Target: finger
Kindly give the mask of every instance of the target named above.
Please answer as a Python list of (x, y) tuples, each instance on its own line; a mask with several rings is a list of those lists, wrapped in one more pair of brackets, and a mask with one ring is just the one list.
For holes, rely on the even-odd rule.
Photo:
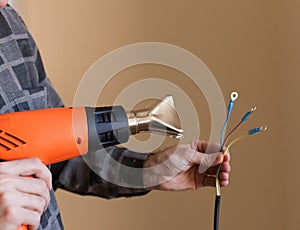
[(26, 163), (27, 168), (21, 172), (19, 172), (19, 175), (24, 176), (34, 175), (37, 178), (41, 179), (45, 182), (49, 189), (53, 188), (52, 187), (52, 176), (50, 170), (37, 158), (32, 158), (28, 159), (25, 159), (23, 160), (27, 160)]
[(38, 225), (39, 227), (41, 215), (37, 212), (28, 209), (22, 208), (14, 208), (17, 210), (15, 211), (19, 218), (20, 218), (18, 222), (19, 222), (19, 226), (22, 224), (31, 227), (28, 229), (37, 229)]
[(225, 181), (221, 181), (220, 184), (221, 187), (224, 187), (229, 185), (229, 180), (223, 180)]
[(201, 173), (205, 172), (208, 168), (216, 166), (222, 163), (223, 161), (223, 154), (221, 153), (206, 154), (202, 153), (196, 153), (195, 156), (195, 162), (196, 160), (198, 165), (199, 163), (199, 172)]
[(50, 194), (48, 186), (47, 186), (43, 180), (34, 178), (21, 178), (20, 180), (19, 178), (19, 183), (17, 184), (16, 189), (21, 192), (38, 196), (44, 200), (44, 210), (48, 207), (50, 200)]
[(197, 149), (199, 152), (208, 153), (215, 153), (220, 151), (220, 146), (219, 144), (214, 142), (200, 141), (196, 141), (197, 145)]
[(15, 192), (10, 192), (2, 193), (0, 197), (1, 206), (6, 207), (21, 207), (35, 211), (42, 215), (43, 212), (45, 207), (45, 201), (42, 197), (30, 194), (23, 193), (18, 191), (13, 191)]
[(212, 175), (216, 175), (216, 174), (218, 170), (218, 166), (216, 166), (208, 168), (206, 172), (208, 172), (206, 173)]
[[(215, 177), (211, 177), (207, 175), (205, 175), (202, 183), (203, 186), (207, 186), (214, 187), (216, 183), (216, 179)], [(199, 188), (201, 186), (200, 184)]]
[(8, 207), (3, 209), (2, 208), (1, 217), (3, 219), (5, 219), (5, 228), (2, 228), (3, 223), (1, 223), (0, 228), (1, 229), (7, 229), (14, 230), (16, 229), (23, 224), (31, 227), (28, 229), (35, 229), (38, 227), (40, 220), (40, 214), (34, 211), (20, 207)]
[(222, 181), (228, 181), (229, 179), (229, 174), (224, 172), (221, 172), (219, 175), (219, 179)]
[(229, 163), (230, 162), (223, 162), (221, 167), (221, 171), (224, 172), (230, 173), (229, 172), (231, 171), (231, 167)]
[[(231, 167), (229, 162), (224, 162), (221, 164), (221, 168), (220, 171), (223, 172), (229, 173), (231, 171)], [(206, 174), (215, 175), (217, 173), (219, 165), (216, 166), (208, 168), (206, 172), (208, 173)]]
[(43, 197), (35, 195), (29, 194), (23, 194), (23, 197), (22, 195), (24, 201), (20, 202), (19, 205), (27, 209), (38, 212), (41, 215), (47, 208), (49, 203), (46, 203), (46, 201)]
[(224, 157), (223, 153), (219, 152), (220, 153), (216, 153), (217, 156), (211, 165), (211, 167), (217, 166), (221, 164), (223, 161)]
[(225, 151), (226, 154), (224, 154), (224, 162), (229, 162), (230, 160), (230, 152), (226, 150), (225, 149), (226, 153)]
[(24, 194), (30, 194), (34, 195), (39, 196), (44, 199), (45, 207), (45, 209), (48, 205), (50, 201), (50, 195), (49, 190), (47, 186), (43, 180), (36, 178), (32, 178), (20, 177), (8, 175), (1, 175), (0, 178), (0, 194), (2, 194), (6, 192), (13, 192), (18, 191)]
[(17, 160), (11, 161), (1, 162), (0, 165), (0, 174), (6, 174), (18, 176), (28, 176), (33, 175), (38, 178), (44, 180), (50, 190), (52, 187), (52, 177), (50, 172), (48, 168), (37, 158), (28, 158), (26, 159)]
[[(214, 177), (210, 177), (212, 176), (205, 175), (203, 180), (202, 184), (200, 183), (199, 182), (198, 187), (205, 186), (207, 186), (214, 187), (216, 183), (216, 178)], [(227, 186), (229, 184), (229, 180), (220, 180), (219, 182), (221, 187)]]

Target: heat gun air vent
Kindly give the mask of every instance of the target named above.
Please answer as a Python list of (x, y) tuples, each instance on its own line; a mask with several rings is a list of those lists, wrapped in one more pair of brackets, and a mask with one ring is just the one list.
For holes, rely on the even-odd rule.
[(1, 130), (0, 131), (0, 148), (2, 148), (6, 150), (7, 151), (11, 150), (20, 146), (26, 144), (26, 142), (15, 136), (9, 133), (5, 132)]

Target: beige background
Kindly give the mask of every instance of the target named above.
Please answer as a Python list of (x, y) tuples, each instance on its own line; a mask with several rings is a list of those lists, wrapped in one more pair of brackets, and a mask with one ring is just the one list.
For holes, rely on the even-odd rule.
[[(170, 43), (181, 47), (195, 54), (210, 68), (218, 82), (225, 97), (233, 90), (238, 90), (240, 94), (239, 102), (231, 119), (237, 121), (243, 113), (253, 105), (257, 106), (258, 110), (246, 127), (268, 123), (269, 133), (259, 135), (238, 144), (232, 148), (232, 169), (230, 186), (224, 189), (221, 211), (221, 229), (252, 229), (298, 229), (299, 222), (299, 195), (300, 189), (298, 177), (299, 157), (298, 137), (299, 95), (298, 91), (299, 79), (299, 20), (300, 1), (294, 0), (254, 0), (250, 1), (238, 0), (217, 1), (193, 0), (182, 1), (176, 0), (151, 1), (139, 0), (115, 1), (92, 0), (86, 1), (71, 0), (57, 1), (27, 1), (15, 0), (15, 5), (20, 11), (40, 47), (48, 74), (67, 106), (71, 105), (78, 83), (87, 69), (98, 59), (109, 52), (122, 46), (138, 42), (150, 41)], [(78, 230), (83, 229), (155, 229), (159, 230), (180, 229), (212, 229), (213, 198), (216, 192), (212, 189), (203, 189), (198, 191), (178, 192), (153, 192), (145, 197), (113, 200), (109, 201), (102, 199), (78, 196), (62, 191), (57, 192), (63, 219), (66, 229)], [(117, 75), (105, 91), (102, 103), (107, 105), (117, 96), (119, 91), (135, 80), (151, 76), (161, 77), (179, 84), (195, 102), (200, 116), (201, 130), (200, 138), (207, 139), (209, 131), (209, 116), (206, 103), (201, 94), (194, 86), (177, 71), (159, 66), (148, 65), (131, 68)]]

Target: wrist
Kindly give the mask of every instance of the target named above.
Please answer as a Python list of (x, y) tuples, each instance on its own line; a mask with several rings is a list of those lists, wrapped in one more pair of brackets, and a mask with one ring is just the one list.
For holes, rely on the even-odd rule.
[(144, 171), (143, 176), (144, 188), (147, 190), (161, 190), (161, 185), (160, 181), (163, 175), (163, 174), (158, 172), (160, 168), (159, 163), (159, 156), (162, 156), (158, 153), (154, 153), (150, 154), (144, 163)]

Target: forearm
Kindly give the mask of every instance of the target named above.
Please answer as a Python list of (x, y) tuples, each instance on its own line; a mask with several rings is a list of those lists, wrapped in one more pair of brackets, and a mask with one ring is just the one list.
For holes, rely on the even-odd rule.
[(53, 181), (56, 188), (61, 188), (82, 195), (92, 195), (106, 198), (127, 197), (142, 195), (148, 193), (148, 190), (144, 189), (143, 174), (143, 169), (144, 163), (148, 156), (148, 154), (142, 153), (137, 153), (124, 148), (110, 147), (108, 148), (91, 153), (84, 157), (79, 157), (57, 165), (53, 165), (52, 169), (54, 177)]

